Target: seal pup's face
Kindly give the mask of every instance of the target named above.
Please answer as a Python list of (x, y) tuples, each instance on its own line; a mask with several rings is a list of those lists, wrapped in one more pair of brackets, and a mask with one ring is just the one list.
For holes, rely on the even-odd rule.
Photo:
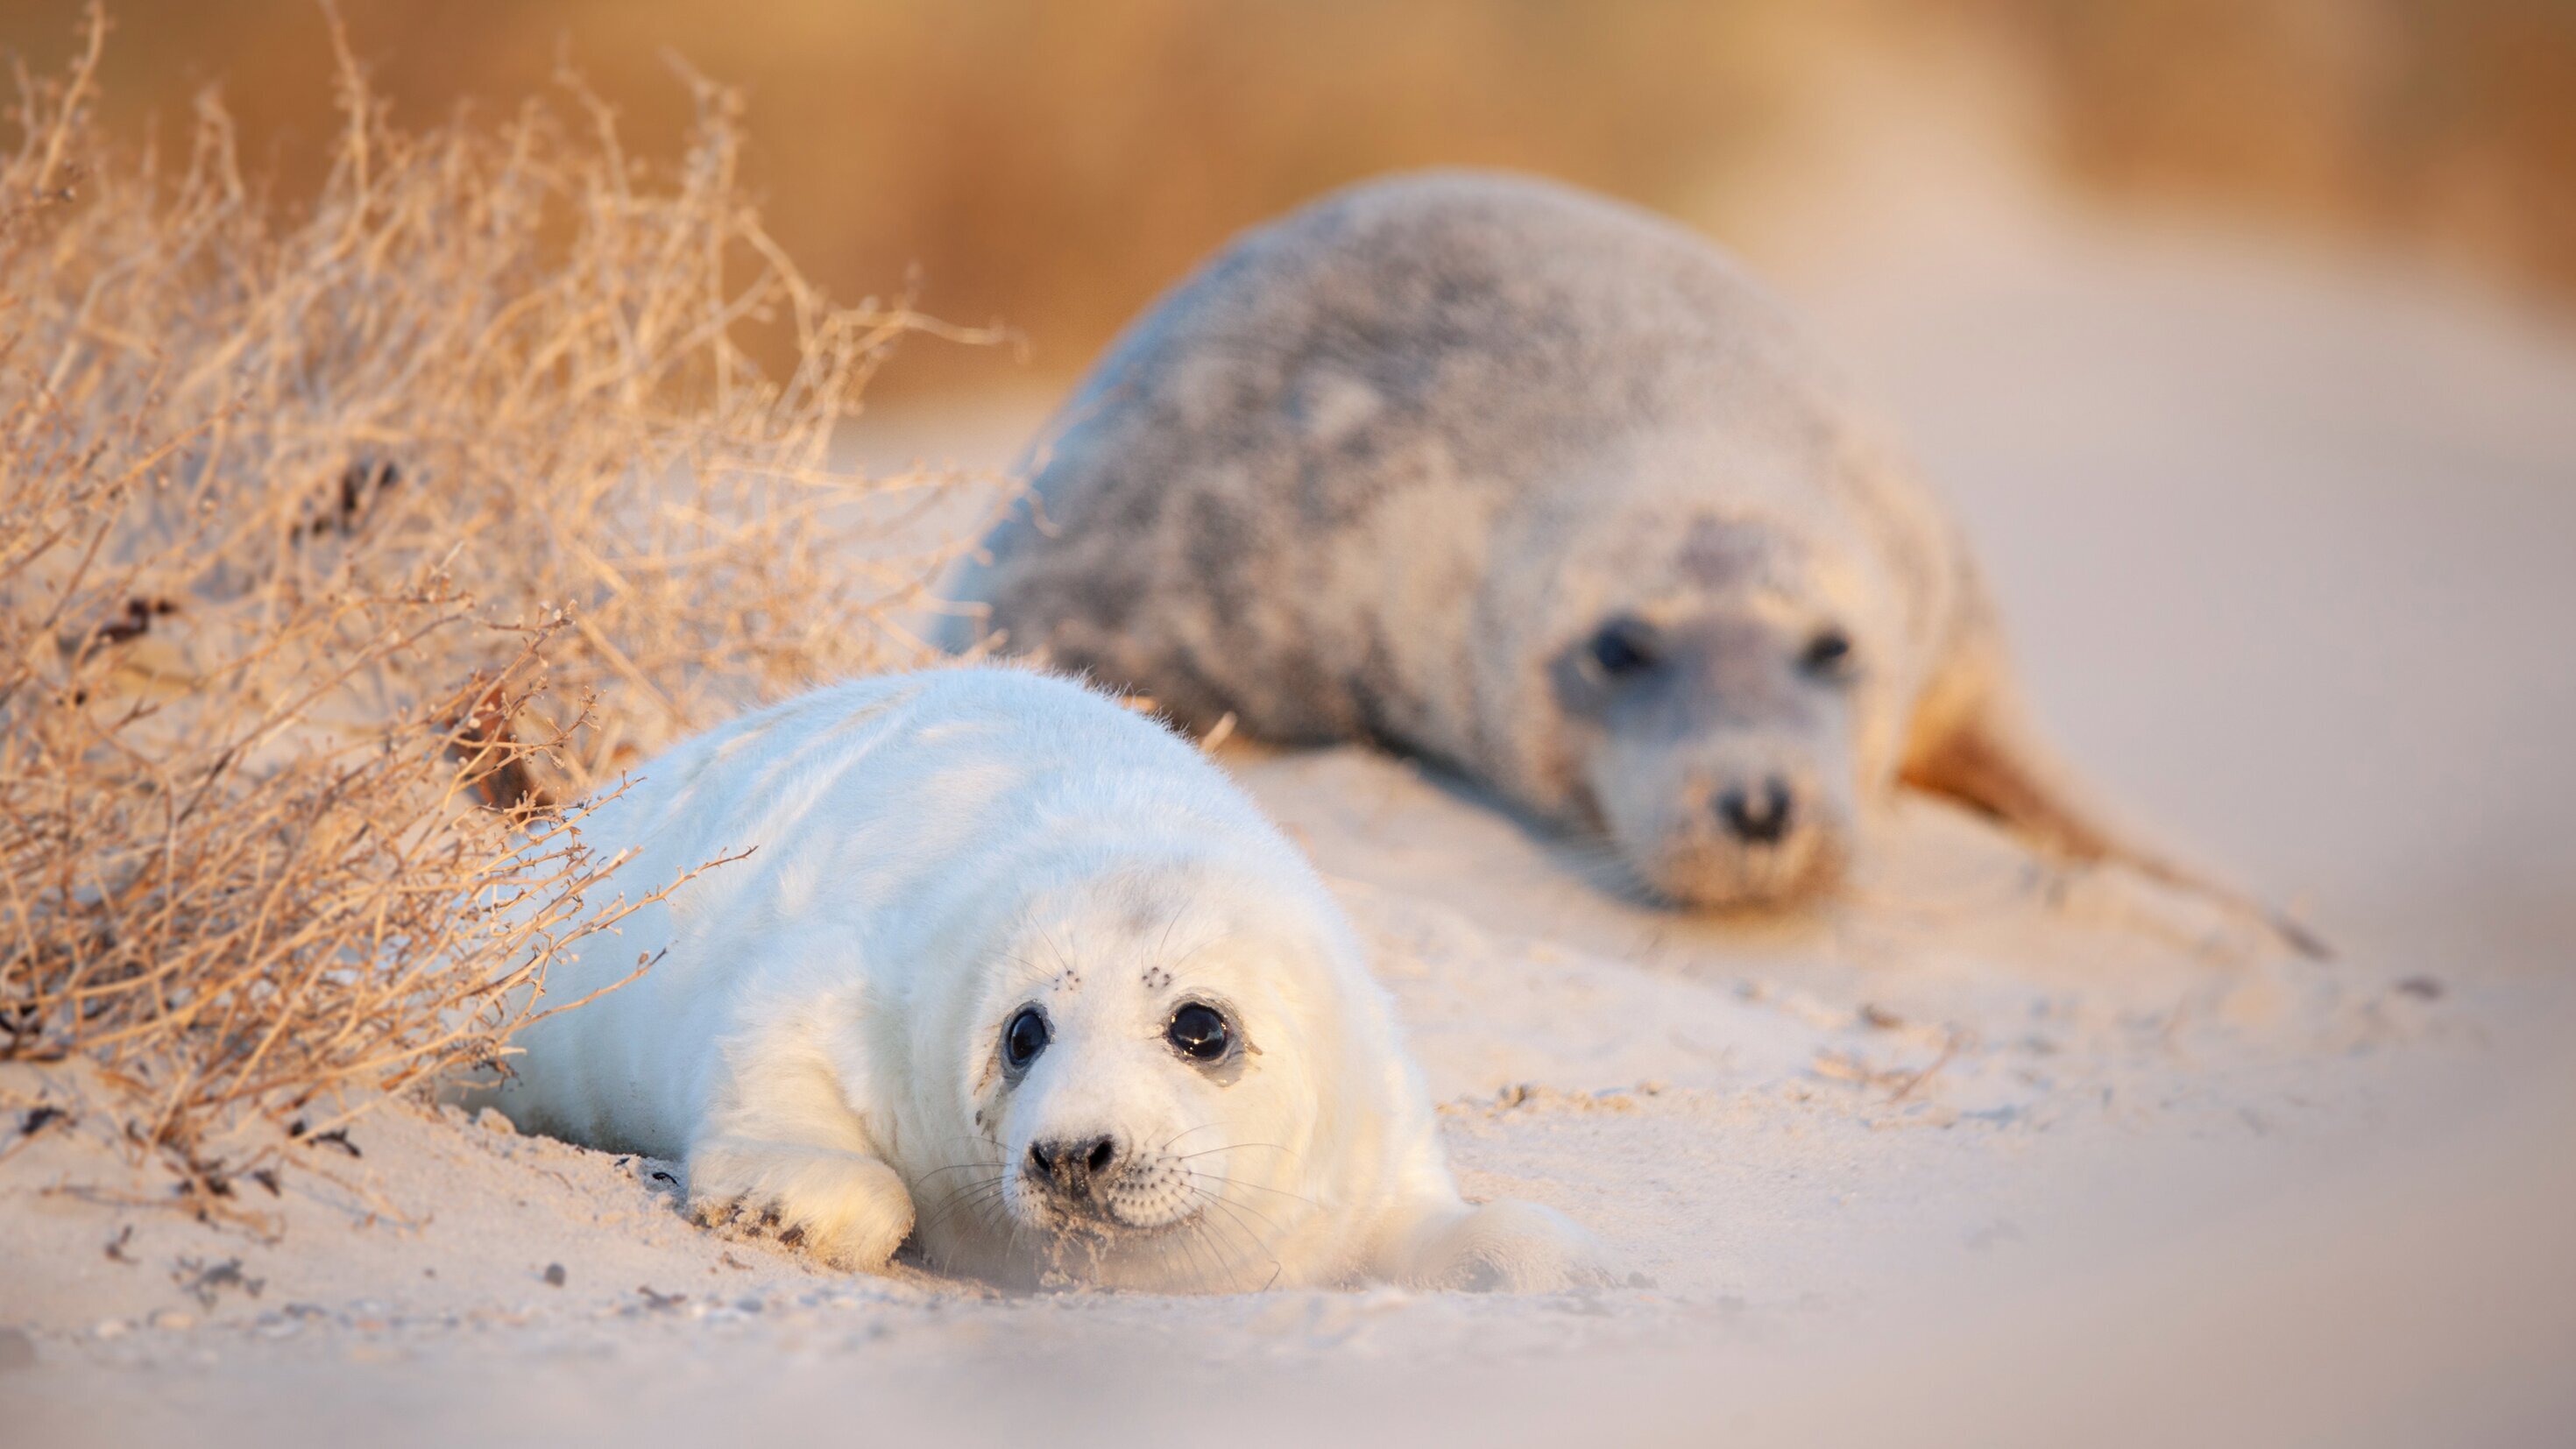
[(1785, 543), (1754, 526), (1709, 526), (1685, 537), (1683, 564), (1665, 573), (1690, 584), (1651, 599), (1607, 602), (1579, 624), (1551, 667), (1556, 697), (1568, 714), (1589, 728), (1578, 766), (1601, 823), (1629, 867), (1656, 893), (1682, 904), (1718, 908), (1788, 903), (1831, 887), (1848, 865), (1856, 822), (1856, 725), (1868, 663), (1864, 609), (1833, 596), (1832, 575), (1806, 559), (1784, 557)]
[(922, 1184), (925, 1250), (1002, 1258), (1030, 1286), (1114, 1286), (1169, 1291), (1257, 1289), (1280, 1271), (1273, 1247), (1316, 1209), (1306, 1171), (1319, 1117), (1319, 1076), (1340, 1048), (1330, 975), (1319, 957), (1334, 944), (1261, 890), (1194, 867), (1122, 873), (1040, 903), (1009, 932), (996, 955), (959, 1071), (973, 1142), (956, 1167)]

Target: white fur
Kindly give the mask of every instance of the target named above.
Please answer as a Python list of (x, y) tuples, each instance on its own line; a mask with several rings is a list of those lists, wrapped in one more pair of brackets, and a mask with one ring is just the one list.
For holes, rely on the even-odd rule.
[[(584, 832), (597, 847), (641, 849), (619, 878), (635, 893), (744, 847), (755, 853), (702, 875), (553, 971), (550, 997), (575, 999), (662, 954), (637, 982), (527, 1029), (502, 1105), (526, 1125), (593, 1145), (684, 1159), (693, 1207), (773, 1213), (828, 1262), (877, 1268), (910, 1236), (933, 1265), (1012, 1286), (1087, 1283), (1187, 1292), (1386, 1279), (1425, 1286), (1551, 1289), (1604, 1280), (1598, 1248), (1561, 1214), (1525, 1203), (1465, 1204), (1446, 1167), (1430, 1105), (1352, 932), (1307, 863), (1211, 763), (1170, 733), (1078, 685), (1015, 669), (961, 669), (851, 683), (802, 697), (679, 746), (593, 815)], [(1037, 1189), (1030, 1144), (1107, 1133), (1130, 1147), (1104, 1216), (1073, 1216)], [(1216, 1004), (1238, 1023), (1244, 1047), (1215, 1069), (1184, 1059), (1162, 1032), (1184, 1001)], [(1015, 1083), (999, 1044), (1010, 1017), (1032, 1003), (1048, 1015), (1055, 1037)]]

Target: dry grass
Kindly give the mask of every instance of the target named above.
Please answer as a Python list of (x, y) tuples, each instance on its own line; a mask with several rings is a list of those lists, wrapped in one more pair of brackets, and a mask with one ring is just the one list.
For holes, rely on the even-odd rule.
[[(102, 25), (94, 14), (88, 56), (59, 80), (19, 79), (15, 146), (0, 161), (0, 1059), (93, 1058), (134, 1094), (130, 1135), (188, 1163), (208, 1126), (242, 1110), (280, 1111), (355, 1088), (397, 1088), (501, 1053), (551, 955), (670, 882), (617, 881), (580, 839), (578, 798), (638, 755), (755, 697), (912, 660), (920, 646), (892, 624), (945, 556), (907, 542), (913, 512), (950, 497), (958, 479), (867, 481), (832, 471), (830, 440), (911, 314), (836, 307), (803, 281), (736, 191), (736, 109), (727, 92), (689, 78), (698, 121), (677, 164), (651, 167), (625, 155), (609, 115), (566, 75), (562, 103), (409, 135), (393, 128), (343, 49), (340, 132), (327, 185), (289, 216), (244, 175), (223, 109), (201, 100), (186, 155), (116, 152), (89, 124)], [(797, 362), (782, 379), (759, 376), (736, 346), (738, 329), (792, 323)]]

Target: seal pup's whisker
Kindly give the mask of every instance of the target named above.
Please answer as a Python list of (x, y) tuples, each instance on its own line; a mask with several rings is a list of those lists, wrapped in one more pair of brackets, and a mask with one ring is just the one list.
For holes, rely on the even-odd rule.
[(1207, 1212), (1216, 1201), (1201, 1191), (1194, 1191), (1191, 1196), (1193, 1207), (1183, 1224), (1183, 1238), (1205, 1244), (1216, 1270), (1207, 1275), (1206, 1281), (1212, 1284), (1221, 1282), (1227, 1269), (1231, 1267), (1239, 1252), (1231, 1254), (1216, 1239), (1217, 1223)]
[(1230, 1252), (1218, 1242), (1211, 1220), (1203, 1214), (1191, 1219), (1189, 1238), (1205, 1245), (1212, 1265), (1205, 1273), (1202, 1280), (1208, 1291), (1224, 1291), (1232, 1286), (1235, 1266), (1242, 1256), (1240, 1251)]
[(1184, 1161), (1218, 1153), (1249, 1149), (1265, 1149), (1291, 1152), (1285, 1145), (1265, 1142), (1246, 1141), (1229, 1143), (1216, 1147), (1172, 1155), (1174, 1161)]
[(962, 1212), (971, 1217), (981, 1216), (985, 1208), (999, 1196), (999, 1182), (972, 1185), (951, 1193), (929, 1212), (917, 1218), (913, 1231), (913, 1237), (926, 1242), (935, 1239), (938, 1228)]
[[(1277, 1259), (1263, 1252), (1264, 1235), (1255, 1231), (1234, 1212), (1235, 1204), (1229, 1204), (1221, 1198), (1211, 1197), (1204, 1206), (1224, 1212), (1232, 1222), (1235, 1231), (1241, 1234), (1244, 1244), (1243, 1249), (1225, 1261), (1224, 1266), (1230, 1269), (1238, 1263), (1254, 1257), (1269, 1257), (1276, 1278), (1279, 1267)], [(1214, 1221), (1203, 1210), (1197, 1221), (1213, 1225)]]
[(1176, 1132), (1164, 1142), (1159, 1150), (1168, 1153), (1171, 1148), (1184, 1138), (1202, 1132), (1221, 1129), (1227, 1125), (1220, 1121), (1210, 1121)]
[[(1274, 1195), (1310, 1208), (1320, 1207), (1311, 1198), (1273, 1185), (1245, 1180), (1225, 1179), (1225, 1185)], [(1191, 1175), (1195, 1179), (1201, 1175), (1193, 1171)]]
[(1210, 1289), (1221, 1284), (1225, 1265), (1223, 1256), (1208, 1242), (1209, 1257), (1214, 1260), (1213, 1268), (1201, 1264), (1197, 1246), (1205, 1239), (1205, 1219), (1194, 1215), (1187, 1223), (1183, 1232), (1173, 1235), (1176, 1245), (1191, 1259), (1191, 1273), (1195, 1283)]
[[(1248, 1214), (1259, 1222), (1264, 1232), (1251, 1234), (1257, 1242), (1277, 1233), (1277, 1224), (1265, 1213), (1247, 1203), (1229, 1201), (1221, 1193), (1209, 1192), (1205, 1204), (1224, 1211), (1241, 1225), (1243, 1214)], [(1250, 1225), (1245, 1224), (1246, 1231), (1250, 1233)]]
[(929, 1215), (917, 1221), (915, 1232), (927, 1232), (960, 1206), (974, 1201), (989, 1194), (998, 1193), (1007, 1183), (1006, 1175), (997, 1175), (993, 1177), (969, 1182), (950, 1191)]
[(925, 1243), (935, 1240), (936, 1228), (962, 1213), (969, 1217), (985, 1220), (990, 1227), (989, 1212), (999, 1201), (1003, 1186), (1002, 1180), (995, 1179), (957, 1191), (943, 1201), (940, 1207), (916, 1224), (914, 1236)]
[(915, 1187), (950, 1172), (979, 1169), (990, 1170), (1001, 1168), (1002, 1163), (998, 1159), (991, 1161), (958, 1163), (934, 1169), (913, 1180)]
[(1277, 1187), (1251, 1182), (1235, 1181), (1231, 1185), (1247, 1190), (1268, 1193), (1311, 1209), (1320, 1209), (1320, 1205), (1312, 1198)]

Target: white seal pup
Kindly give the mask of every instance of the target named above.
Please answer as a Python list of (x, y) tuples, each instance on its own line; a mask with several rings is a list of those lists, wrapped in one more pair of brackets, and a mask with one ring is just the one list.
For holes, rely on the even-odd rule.
[(1353, 932), (1305, 859), (1197, 749), (1085, 687), (1022, 670), (984, 667), (889, 677), (824, 689), (677, 746), (582, 827), (594, 846), (638, 851), (619, 879), (650, 886), (746, 848), (552, 969), (547, 994), (574, 1000), (630, 973), (640, 952), (660, 959), (630, 984), (527, 1028), (499, 1104), (525, 1126), (597, 1147), (681, 1159), (695, 1211), (771, 1213), (814, 1254), (846, 1268), (878, 1268), (911, 1236), (929, 1264), (1008, 1286), (1075, 1284), (1197, 1292), (1377, 1279), (1433, 1287), (1547, 1290), (1607, 1281), (1596, 1244), (1562, 1214), (1526, 1202), (1464, 1203), (1445, 1164), (1430, 1103)]
[[(1554, 184), (1487, 173), (1430, 173), (1359, 184), (1238, 238), (1133, 324), (1079, 387), (1035, 455), (1034, 507), (1002, 523), (950, 592), (985, 606), (1004, 643), (1144, 694), (1196, 730), (1230, 716), (1251, 735), (1289, 744), (1362, 739), (1444, 763), (1548, 822), (1606, 835), (1638, 882), (1669, 902), (1717, 907), (1794, 901), (1832, 888), (1852, 857), (1861, 807), (1901, 783), (1954, 797), (2066, 856), (2120, 861), (2259, 911), (2111, 830), (2025, 721), (1988, 593), (1960, 532), (1761, 288), (1709, 243), (1654, 215)], [(962, 618), (947, 629), (952, 648), (975, 635)], [(2266, 914), (2303, 949), (2314, 939)]]

